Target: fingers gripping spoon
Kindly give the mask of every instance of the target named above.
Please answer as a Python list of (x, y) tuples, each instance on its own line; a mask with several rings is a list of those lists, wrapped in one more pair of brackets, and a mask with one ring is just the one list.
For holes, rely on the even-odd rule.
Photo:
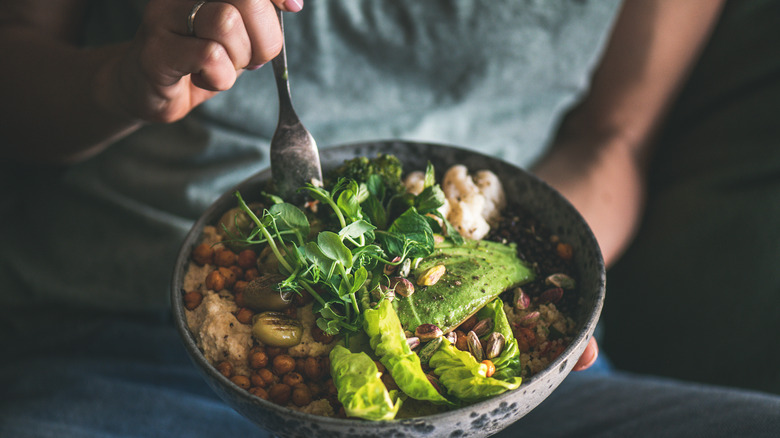
[[(272, 60), (272, 64), (279, 96), (279, 118), (277, 127), (271, 141), (270, 152), (272, 177), (278, 195), (289, 202), (301, 201), (304, 196), (297, 190), (308, 182), (321, 187), (322, 175), (319, 154), (315, 140), (299, 119), (293, 108), (289, 87), (285, 43), (277, 57)], [(284, 30), (282, 12), (277, 7), (277, 12), (283, 36)]]

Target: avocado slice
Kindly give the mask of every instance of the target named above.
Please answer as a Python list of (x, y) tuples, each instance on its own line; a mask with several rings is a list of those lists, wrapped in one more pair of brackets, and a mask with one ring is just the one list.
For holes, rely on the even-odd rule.
[(432, 254), (421, 261), (410, 276), (416, 279), (432, 267), (443, 264), (447, 271), (435, 284), (428, 286), (415, 285), (415, 292), (409, 297), (396, 296), (393, 304), (404, 329), (412, 331), (421, 324), (434, 324), (447, 333), (508, 288), (526, 283), (534, 279), (534, 271), (517, 257), (515, 244), (503, 244), (497, 242), (468, 240), (459, 246), (447, 241), (437, 244)]

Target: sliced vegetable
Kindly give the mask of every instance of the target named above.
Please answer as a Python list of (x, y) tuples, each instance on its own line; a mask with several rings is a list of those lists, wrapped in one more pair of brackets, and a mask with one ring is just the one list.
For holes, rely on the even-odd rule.
[(413, 271), (415, 277), (422, 275), (434, 266), (444, 265), (447, 273), (433, 285), (418, 289), (409, 297), (394, 300), (393, 304), (404, 329), (412, 332), (418, 325), (426, 323), (438, 326), (446, 333), (457, 326), (463, 321), (508, 288), (533, 280), (534, 272), (517, 257), (515, 244), (505, 245), (498, 242), (469, 240), (458, 246), (448, 241), (437, 244), (432, 255), (424, 259)]
[(418, 400), (425, 400), (437, 403), (448, 403), (447, 399), (440, 394), (430, 382), (422, 369), (420, 359), (410, 348), (401, 325), (390, 301), (384, 298), (375, 309), (368, 309), (364, 311), (364, 328), (370, 339), (370, 344), (379, 360), (388, 370), (398, 386), (406, 395)]
[(378, 370), (373, 360), (365, 352), (355, 353), (341, 345), (336, 345), (329, 355), (334, 384), (338, 390), (338, 399), (342, 404), (348, 416), (361, 418), (369, 420), (390, 420), (394, 418), (402, 403), (397, 391), (388, 391), (380, 378), (381, 374)]

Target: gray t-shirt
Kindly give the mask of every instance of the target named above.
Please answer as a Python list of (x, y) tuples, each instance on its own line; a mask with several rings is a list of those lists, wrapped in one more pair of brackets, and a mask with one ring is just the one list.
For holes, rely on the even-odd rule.
[[(465, 0), (323, 1), (309, 1), (301, 13), (284, 15), (291, 87), (296, 110), (321, 147), (364, 140), (403, 139), (452, 144), (485, 152), (527, 167), (544, 151), (563, 113), (583, 95), (608, 35), (620, 1)], [(181, 239), (194, 220), (213, 200), (232, 186), (268, 165), (268, 145), (277, 121), (276, 91), (270, 66), (241, 75), (234, 88), (205, 103), (180, 122), (167, 125), (149, 125), (87, 161), (60, 171), (28, 168), (18, 172), (1, 205), (8, 222), (2, 228), (0, 283), (5, 285), (0, 308), (12, 309), (16, 306), (72, 306), (90, 309), (152, 310), (166, 308), (168, 282)], [(92, 45), (131, 38), (140, 18), (145, 1), (93, 1), (85, 44)]]

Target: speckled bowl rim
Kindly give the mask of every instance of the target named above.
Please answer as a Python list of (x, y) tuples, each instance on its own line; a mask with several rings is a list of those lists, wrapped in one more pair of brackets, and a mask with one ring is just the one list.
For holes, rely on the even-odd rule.
[[(530, 411), (552, 392), (571, 370), (587, 344), (599, 319), (604, 302), (606, 277), (604, 263), (600, 252), (596, 251), (595, 269), (599, 269), (597, 289), (594, 300), (579, 312), (588, 316), (579, 323), (580, 331), (565, 350), (548, 367), (523, 382), (518, 389), (455, 410), (420, 417), (374, 422), (357, 419), (345, 419), (315, 415), (293, 410), (259, 398), (240, 388), (219, 372), (208, 362), (198, 347), (194, 336), (187, 326), (184, 306), (181, 297), (181, 285), (187, 269), (187, 261), (194, 246), (198, 241), (205, 226), (216, 221), (225, 210), (222, 206), (227, 198), (232, 199), (235, 190), (252, 186), (270, 178), (270, 169), (267, 168), (249, 177), (221, 196), (201, 215), (184, 238), (177, 260), (171, 284), (171, 305), (175, 324), (186, 350), (211, 387), (223, 398), (227, 395), (241, 399), (244, 404), (255, 406), (292, 419), (323, 425), (326, 430), (337, 428), (354, 432), (368, 425), (380, 435), (385, 426), (400, 427), (414, 430), (423, 423), (437, 423), (451, 421), (455, 418), (462, 419), (463, 411), (480, 411), (512, 403), (517, 391), (531, 396), (538, 390), (550, 391), (522, 414), (513, 419), (510, 424)], [(346, 151), (377, 148), (381, 151), (383, 145), (393, 148), (399, 145), (426, 148), (446, 148), (452, 152), (476, 156), (514, 168), (535, 184), (558, 194), (555, 190), (542, 180), (520, 168), (493, 157), (468, 149), (442, 144), (396, 140), (379, 140), (377, 141), (349, 143), (320, 150), (322, 156), (337, 155)], [(583, 223), (584, 240), (598, 248), (595, 236), (574, 207), (563, 196), (557, 195), (564, 209)], [(564, 377), (547, 388), (537, 388), (537, 383), (545, 380), (550, 373), (565, 373)], [(238, 411), (247, 417), (245, 412), (233, 406)]]

